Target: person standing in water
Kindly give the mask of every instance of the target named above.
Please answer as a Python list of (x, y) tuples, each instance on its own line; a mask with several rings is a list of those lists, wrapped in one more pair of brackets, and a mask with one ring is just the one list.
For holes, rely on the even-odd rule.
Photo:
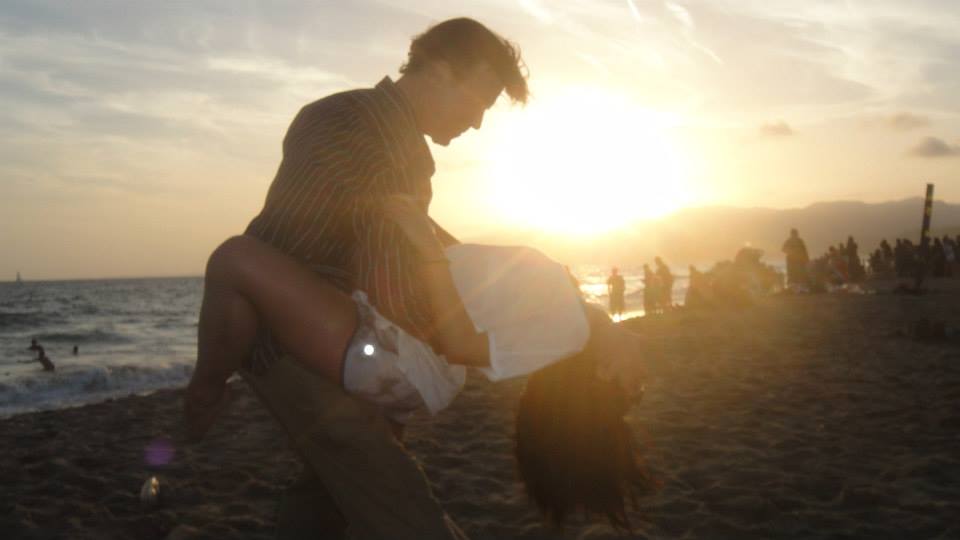
[(40, 362), (43, 367), (44, 371), (55, 372), (55, 366), (45, 352), (45, 349), (38, 343), (36, 339), (32, 339), (31, 344), (28, 350), (37, 352), (36, 361)]
[(609, 300), (609, 305), (610, 315), (616, 320), (621, 320), (625, 309), (625, 301), (624, 297), (625, 289), (625, 282), (623, 276), (620, 275), (617, 267), (612, 267), (610, 276), (607, 281), (607, 289)]

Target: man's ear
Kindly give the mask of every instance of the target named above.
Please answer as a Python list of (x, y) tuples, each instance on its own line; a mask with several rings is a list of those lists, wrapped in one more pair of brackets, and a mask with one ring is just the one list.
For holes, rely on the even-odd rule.
[(427, 65), (426, 71), (429, 79), (435, 86), (445, 86), (451, 84), (455, 78), (452, 66), (445, 60), (439, 59), (441, 60), (431, 60)]

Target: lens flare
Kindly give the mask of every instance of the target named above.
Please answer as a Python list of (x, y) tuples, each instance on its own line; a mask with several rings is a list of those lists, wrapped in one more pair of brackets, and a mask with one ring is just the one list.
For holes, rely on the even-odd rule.
[(172, 461), (175, 454), (175, 448), (171, 440), (165, 437), (161, 437), (150, 442), (144, 450), (144, 459), (147, 464), (154, 467), (160, 467), (168, 465)]

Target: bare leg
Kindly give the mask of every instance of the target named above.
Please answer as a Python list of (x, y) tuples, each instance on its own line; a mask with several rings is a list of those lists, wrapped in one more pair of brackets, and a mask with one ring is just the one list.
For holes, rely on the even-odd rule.
[(355, 305), (351, 298), (285, 254), (252, 237), (238, 236), (227, 240), (214, 251), (207, 265), (198, 332), (198, 359), (187, 393), (185, 410), (189, 437), (198, 439), (209, 428), (228, 399), (225, 382), (249, 353), (260, 327), (267, 328), (278, 343), (312, 370), (333, 381), (339, 381), (343, 353), (356, 327)]

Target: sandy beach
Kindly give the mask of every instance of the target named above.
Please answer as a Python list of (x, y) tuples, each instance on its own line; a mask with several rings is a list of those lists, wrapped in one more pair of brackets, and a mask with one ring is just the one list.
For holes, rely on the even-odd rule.
[[(674, 312), (661, 317), (629, 320), (623, 324), (662, 340), (665, 359), (652, 367), (646, 397), (630, 419), (648, 450), (651, 469), (663, 484), (659, 492), (642, 500), (632, 517), (636, 538), (958, 538), (960, 527), (960, 337), (925, 342), (912, 338), (909, 327), (923, 316), (960, 330), (960, 283), (939, 280), (925, 296), (902, 296), (883, 291), (867, 295), (845, 294), (769, 297), (750, 308), (733, 312)], [(0, 535), (4, 538), (273, 538), (280, 494), (299, 474), (300, 466), (279, 428), (241, 382), (233, 385), (239, 397), (205, 442), (188, 447), (175, 442), (180, 414), (181, 391), (169, 390), (71, 409), (21, 415), (0, 421), (4, 451), (0, 461)], [(441, 502), (473, 539), (532, 538), (616, 538), (616, 533), (598, 519), (573, 524), (561, 533), (543, 527), (516, 481), (511, 452), (512, 413), (524, 381), (493, 384), (474, 374), (453, 407), (435, 418), (421, 416), (407, 429), (407, 446), (421, 460)], [(138, 491), (150, 474), (160, 478), (163, 500), (153, 508), (141, 507)], [(169, 465), (149, 466), (147, 458), (162, 461), (169, 456)]]

